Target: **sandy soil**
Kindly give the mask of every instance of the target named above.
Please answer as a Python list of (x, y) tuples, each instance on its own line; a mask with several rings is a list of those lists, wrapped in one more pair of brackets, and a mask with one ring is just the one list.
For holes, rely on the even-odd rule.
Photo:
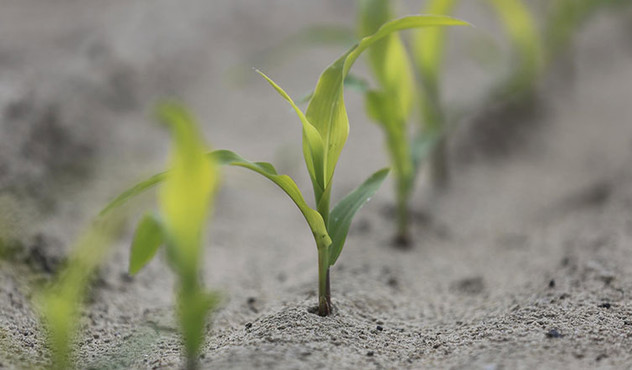
[[(487, 115), (465, 119), (484, 126), (464, 125), (452, 142), (454, 186), (446, 195), (432, 197), (422, 184), (415, 198), (414, 249), (403, 252), (392, 248), (391, 183), (387, 184), (355, 220), (344, 252), (332, 272), (333, 317), (323, 318), (308, 312), (316, 302), (316, 249), (298, 210), (271, 184), (239, 169), (227, 169), (209, 236), (205, 276), (208, 286), (224, 292), (224, 303), (212, 317), (201, 361), (204, 368), (233, 369), (258, 368), (480, 368), (484, 369), (523, 368), (632, 368), (632, 135), (630, 14), (601, 14), (579, 34), (573, 58), (574, 77), (560, 80), (558, 74), (545, 81), (535, 114)], [(282, 101), (257, 79), (238, 89), (226, 71), (310, 23), (344, 23), (353, 18), (353, 3), (277, 0), (266, 3), (191, 0), (177, 6), (167, 1), (109, 2), (96, 5), (70, 1), (46, 2), (6, 0), (0, 15), (0, 201), (4, 242), (0, 264), (0, 368), (45, 368), (49, 357), (36, 316), (29, 305), (34, 288), (52, 277), (76, 235), (107, 199), (134, 181), (160, 168), (166, 151), (166, 136), (146, 119), (147, 106), (157, 97), (173, 94), (187, 100), (199, 115), (207, 136), (216, 147), (233, 149), (248, 158), (272, 161), (309, 189), (300, 154), (300, 126)], [(183, 364), (172, 308), (172, 275), (159, 258), (133, 279), (126, 274), (131, 221), (96, 280), (81, 322), (82, 333), (77, 344), (77, 366), (90, 369), (177, 368)], [(347, 93), (352, 132), (338, 169), (334, 197), (340, 197), (385, 163), (379, 130), (364, 118), (361, 96)], [(301, 52), (295, 59), (266, 70), (294, 96), (310, 90), (319, 73), (341, 50), (333, 47)], [(491, 75), (460, 58), (448, 63), (447, 94), (454, 103), (485, 90)], [(489, 15), (475, 9), (462, 10), (483, 34), (495, 36), (495, 26), (483, 26)], [(502, 118), (512, 130), (490, 133), (484, 129)], [(152, 206), (150, 197), (136, 203), (140, 210)]]

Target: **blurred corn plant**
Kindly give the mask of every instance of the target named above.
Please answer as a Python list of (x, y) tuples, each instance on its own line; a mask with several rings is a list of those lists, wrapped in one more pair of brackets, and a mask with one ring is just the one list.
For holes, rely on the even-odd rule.
[(160, 246), (165, 245), (167, 262), (177, 276), (177, 313), (187, 358), (187, 368), (192, 369), (197, 367), (197, 358), (203, 339), (208, 313), (218, 302), (218, 294), (205, 291), (199, 276), (202, 269), (204, 228), (219, 185), (218, 164), (214, 157), (207, 155), (208, 150), (192, 116), (182, 105), (170, 102), (159, 105), (157, 111), (158, 118), (170, 129), (173, 140), (169, 171), (157, 175), (125, 192), (115, 199), (102, 211), (102, 215), (107, 214), (129, 198), (157, 184), (162, 182), (158, 195), (159, 214), (148, 213), (143, 216), (138, 225), (132, 242), (129, 267), (130, 274), (136, 274), (155, 256)]
[[(430, 176), (436, 190), (445, 189), (449, 184), (449, 173), (447, 153), (447, 134), (450, 128), (444, 106), (441, 90), (441, 76), (446, 40), (446, 28), (416, 30), (413, 41), (413, 51), (415, 64), (421, 80), (421, 105), (423, 130), (428, 135), (437, 137), (437, 143), (433, 146), (430, 158)], [(496, 87), (486, 99), (494, 101), (505, 99), (506, 95), (527, 94), (533, 91), (543, 66), (542, 45), (534, 17), (521, 0), (485, 0), (493, 7), (511, 40), (515, 56), (509, 75), (501, 78)], [(459, 0), (428, 0), (421, 13), (450, 15), (454, 13), (459, 3)]]
[[(386, 147), (390, 157), (395, 179), (397, 229), (395, 244), (402, 247), (409, 245), (408, 224), (410, 199), (418, 166), (424, 153), (421, 149), (428, 146), (429, 140), (438, 137), (427, 132), (411, 141), (408, 124), (417, 96), (415, 77), (411, 62), (403, 42), (398, 34), (391, 34), (371, 47), (367, 53), (368, 62), (378, 87), (365, 93), (366, 109), (369, 117), (376, 122), (384, 130)], [(358, 35), (362, 37), (372, 34), (392, 18), (391, 2), (387, 0), (360, 0), (358, 4)], [(441, 27), (422, 28), (427, 32), (441, 28)]]
[(546, 5), (545, 29), (544, 31), (546, 36), (545, 41), (547, 62), (550, 63), (559, 56), (564, 54), (572, 47), (573, 39), (582, 25), (593, 15), (603, 9), (615, 9), (619, 7), (632, 6), (632, 2), (628, 0), (549, 0)]
[[(303, 154), (312, 185), (315, 199), (315, 209), (309, 206), (295, 182), (288, 175), (279, 175), (272, 164), (264, 162), (251, 162), (230, 151), (222, 150), (210, 153), (210, 157), (222, 164), (247, 168), (269, 179), (283, 190), (297, 206), (305, 218), (313, 234), (318, 254), (318, 312), (322, 317), (331, 314), (330, 267), (335, 264), (343, 248), (353, 216), (376, 192), (388, 173), (388, 169), (379, 170), (330, 210), (330, 203), (335, 167), (349, 133), (349, 122), (344, 101), (344, 82), (352, 66), (359, 56), (372, 45), (397, 31), (419, 27), (466, 24), (461, 21), (449, 17), (437, 16), (410, 16), (385, 23), (372, 35), (365, 37), (329, 66), (320, 76), (305, 113), (299, 108), (285, 91), (263, 73), (259, 72), (267, 81), (294, 109), (302, 125), (303, 139)], [(169, 173), (157, 175), (133, 187), (116, 198), (103, 212), (120, 205), (128, 199), (161, 182)]]
[(47, 345), (51, 352), (52, 358), (51, 368), (62, 370), (73, 368), (72, 362), (73, 354), (73, 345), (76, 337), (85, 296), (87, 295), (93, 276), (107, 255), (112, 237), (121, 226), (120, 218), (115, 216), (98, 219), (78, 240), (74, 245), (65, 266), (52, 282), (35, 295), (34, 304), (39, 314), (47, 335)]

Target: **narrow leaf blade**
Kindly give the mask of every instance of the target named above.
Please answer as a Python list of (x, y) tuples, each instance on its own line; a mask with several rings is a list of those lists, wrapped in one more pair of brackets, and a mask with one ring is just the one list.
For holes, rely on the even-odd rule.
[(376, 172), (357, 188), (344, 198), (336, 205), (331, 213), (329, 221), (329, 231), (332, 239), (332, 243), (330, 247), (330, 265), (334, 265), (341, 252), (353, 218), (359, 209), (366, 204), (379, 188), (388, 174), (390, 170), (387, 168)]
[(164, 243), (163, 228), (159, 220), (152, 214), (147, 214), (143, 216), (136, 229), (131, 248), (129, 264), (129, 274), (134, 275), (140, 271), (148, 262), (152, 260), (161, 245)]
[(286, 101), (288, 101), (297, 114), (302, 124), (303, 130), (303, 152), (307, 168), (313, 184), (319, 184), (317, 190), (323, 191), (325, 187), (324, 172), (324, 158), (325, 152), (322, 139), (318, 131), (309, 121), (304, 114), (285, 91), (271, 79), (261, 71), (257, 70), (257, 73), (261, 75)]
[(235, 153), (227, 150), (218, 150), (211, 153), (212, 157), (216, 159), (219, 164), (237, 166), (249, 169), (269, 179), (285, 192), (292, 200), (300, 210), (307, 222), (315, 238), (317, 245), (329, 245), (331, 241), (322, 216), (308, 205), (295, 182), (288, 175), (279, 175), (271, 164), (264, 162), (255, 163), (247, 160)]
[(115, 198), (102, 209), (99, 214), (100, 217), (103, 217), (123, 205), (129, 200), (152, 188), (163, 181), (164, 181), (166, 174), (167, 173), (163, 172), (155, 175), (149, 178), (138, 183), (122, 193)]
[(325, 150), (325, 169), (326, 177), (325, 185), (329, 184), (333, 175), (339, 156), (349, 134), (349, 122), (344, 103), (343, 94), (344, 81), (351, 67), (362, 52), (391, 33), (405, 29), (432, 26), (467, 25), (467, 23), (451, 17), (439, 16), (421, 15), (401, 18), (388, 22), (381, 26), (377, 32), (364, 38), (357, 44), (340, 57), (321, 74), (312, 98), (306, 112), (306, 117), (316, 128), (323, 139)]
[(218, 176), (216, 163), (207, 155), (207, 148), (198, 130), (194, 119), (184, 106), (172, 102), (159, 105), (157, 112), (159, 118), (171, 131), (173, 140), (171, 158), (171, 168), (159, 192), (159, 205), (168, 242), (167, 243), (181, 258), (178, 268), (186, 270), (197, 271), (198, 262), (202, 232), (213, 197), (218, 187)]

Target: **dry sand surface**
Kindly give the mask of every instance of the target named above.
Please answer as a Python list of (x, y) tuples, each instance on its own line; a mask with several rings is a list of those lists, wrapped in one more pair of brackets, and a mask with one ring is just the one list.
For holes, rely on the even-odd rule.
[[(448, 193), (433, 196), (422, 185), (415, 196), (414, 247), (406, 252), (390, 246), (393, 228), (391, 182), (386, 185), (355, 219), (343, 254), (332, 270), (333, 316), (323, 318), (309, 312), (316, 303), (316, 248), (301, 215), (276, 187), (240, 169), (226, 169), (207, 244), (205, 281), (224, 295), (222, 306), (213, 314), (201, 360), (202, 368), (227, 369), (273, 368), (286, 369), (313, 368), (360, 369), (383, 368), (565, 369), (632, 368), (632, 67), (632, 15), (604, 13), (596, 17), (578, 36), (571, 62), (544, 83), (533, 114), (483, 115), (476, 126), (464, 124), (452, 142), (454, 184)], [(300, 124), (267, 84), (255, 78), (239, 89), (229, 77), (233, 67), (311, 23), (349, 24), (354, 16), (353, 2), (269, 1), (112, 1), (104, 2), (4, 0), (0, 9), (0, 201), (3, 232), (14, 240), (0, 261), (0, 368), (46, 368), (49, 357), (31, 302), (33, 287), (51, 279), (75, 237), (109, 198), (136, 180), (160, 169), (166, 155), (167, 136), (147, 119), (147, 109), (157, 97), (175, 95), (187, 101), (198, 114), (207, 138), (218, 148), (231, 148), (247, 158), (275, 162), (279, 170), (299, 179), (299, 187), (309, 188), (300, 153)], [(85, 369), (178, 368), (183, 364), (172, 307), (172, 275), (160, 257), (133, 279), (126, 274), (132, 221), (97, 277), (82, 318), (76, 355), (78, 366)], [(362, 98), (355, 92), (346, 93), (352, 131), (338, 167), (334, 195), (337, 199), (385, 164), (379, 130), (364, 116)], [(309, 91), (321, 70), (342, 51), (338, 46), (303, 51), (290, 61), (262, 67), (295, 97)], [(448, 61), (447, 94), (452, 102), (484, 93), (491, 77), (461, 57)], [(495, 36), (498, 28), (474, 7), (459, 14), (478, 25), (474, 32)], [(507, 130), (485, 136), (489, 117), (505, 120)], [(142, 210), (153, 206), (151, 196), (134, 204)], [(401, 10), (415, 10), (411, 1)]]

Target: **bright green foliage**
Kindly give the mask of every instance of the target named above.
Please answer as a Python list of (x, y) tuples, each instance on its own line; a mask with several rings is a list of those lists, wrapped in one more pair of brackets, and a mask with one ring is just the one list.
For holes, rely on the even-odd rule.
[[(397, 31), (417, 27), (457, 24), (464, 24), (464, 22), (448, 17), (432, 16), (411, 16), (385, 23), (371, 35), (363, 38), (360, 42), (345, 53), (321, 74), (305, 114), (298, 108), (284, 91), (268, 77), (264, 76), (280, 95), (292, 105), (303, 125), (303, 151), (306, 164), (313, 186), (316, 208), (323, 220), (332, 239), (332, 225), (340, 220), (330, 220), (330, 200), (333, 176), (337, 162), (349, 132), (349, 123), (343, 97), (344, 83), (350, 69), (362, 52)], [(326, 246), (317, 243), (319, 254), (319, 313), (326, 316), (330, 311), (328, 278), (329, 274), (329, 266), (335, 262), (342, 248), (348, 228), (342, 227), (336, 234), (344, 236), (338, 245), (334, 239), (332, 245)], [(384, 179), (380, 174), (376, 174), (373, 181), (370, 180), (363, 186), (368, 189), (378, 188), (368, 184), (379, 184)], [(357, 198), (359, 205), (363, 204), (372, 195), (370, 191), (357, 190), (364, 196)], [(392, 75), (400, 72), (391, 70)], [(357, 210), (359, 206), (349, 208)], [(404, 106), (410, 105), (404, 101)]]
[[(182, 106), (173, 103), (160, 105), (158, 115), (171, 131), (173, 140), (170, 169), (159, 191), (158, 198), (162, 223), (152, 222), (149, 228), (162, 227), (164, 237), (166, 242), (168, 261), (179, 277), (178, 290), (178, 310), (182, 334), (189, 361), (189, 367), (193, 367), (203, 338), (206, 317), (215, 302), (215, 297), (204, 291), (198, 275), (201, 269), (203, 232), (212, 202), (219, 185), (217, 165), (213, 158), (207, 155), (207, 147), (203, 142), (192, 117)], [(147, 238), (147, 248), (155, 248), (155, 239)]]
[(274, 167), (270, 163), (262, 162), (251, 162), (230, 151), (224, 150), (219, 150), (211, 153), (211, 156), (217, 159), (218, 163), (225, 165), (230, 165), (242, 167), (249, 169), (262, 175), (270, 180), (282, 189), (295, 203), (305, 218), (314, 236), (317, 246), (327, 247), (332, 243), (325, 224), (321, 215), (307, 204), (296, 184), (288, 175), (279, 175)]
[[(368, 115), (382, 127), (386, 137), (386, 143), (394, 173), (397, 200), (398, 234), (399, 239), (406, 239), (408, 219), (408, 202), (413, 185), (414, 171), (407, 129), (407, 121), (412, 110), (415, 95), (414, 82), (415, 78), (403, 43), (398, 34), (391, 34), (373, 45), (368, 51), (369, 64), (379, 86), (378, 90), (368, 91), (365, 96)], [(358, 34), (363, 37), (374, 33), (385, 23), (392, 18), (388, 0), (361, 0), (358, 5)]]
[(161, 245), (166, 245), (167, 260), (178, 276), (177, 292), (178, 314), (182, 334), (187, 355), (189, 368), (195, 368), (197, 354), (202, 343), (207, 314), (217, 302), (217, 297), (213, 294), (205, 291), (199, 279), (203, 251), (202, 240), (204, 228), (219, 184), (218, 164), (214, 156), (209, 156), (207, 148), (203, 141), (192, 116), (183, 106), (175, 103), (164, 103), (159, 106), (157, 112), (158, 117), (171, 131), (173, 140), (169, 171), (158, 174), (138, 184), (121, 194), (105, 207), (101, 214), (105, 215), (123, 204), (129, 199), (159, 184), (158, 202), (160, 211), (160, 217), (147, 213), (140, 221), (135, 234), (131, 249), (129, 270), (131, 274), (135, 274), (153, 258)]
[(72, 346), (78, 327), (79, 317), (82, 305), (92, 277), (109, 250), (108, 246), (112, 235), (118, 225), (117, 221), (112, 218), (104, 218), (93, 224), (89, 230), (79, 238), (73, 247), (66, 266), (57, 277), (54, 282), (35, 298), (35, 302), (47, 331), (47, 342), (52, 354), (53, 362), (52, 367), (61, 370), (72, 368), (71, 361)]
[(129, 274), (134, 275), (140, 271), (155, 255), (161, 245), (165, 242), (163, 232), (163, 227), (155, 214), (147, 213), (138, 224), (131, 247), (129, 266)]
[(332, 240), (330, 247), (330, 254), (329, 263), (332, 267), (337, 260), (342, 250), (352, 220), (357, 211), (374, 195), (388, 174), (389, 169), (382, 169), (371, 176), (362, 184), (344, 198), (335, 206), (330, 215), (328, 230)]
[[(446, 37), (446, 28), (437, 27), (436, 28), (422, 29), (416, 31), (413, 46), (414, 56), (417, 67), (420, 74), (423, 88), (422, 113), (426, 131), (434, 132), (444, 129), (443, 116), (441, 105), (440, 92), (440, 81), (441, 69), (443, 62)], [(424, 13), (433, 14), (452, 14), (457, 1), (455, 0), (431, 0), (423, 11)]]
[[(342, 249), (352, 217), (375, 192), (386, 176), (387, 170), (378, 171), (357, 189), (342, 200), (334, 209), (334, 218), (330, 219), (330, 200), (334, 170), (349, 132), (349, 123), (343, 99), (344, 82), (352, 65), (364, 50), (396, 31), (418, 27), (466, 23), (452, 18), (440, 16), (410, 16), (386, 23), (372, 35), (364, 38), (344, 54), (325, 70), (320, 77), (305, 114), (298, 108), (289, 95), (268, 77), (259, 72), (270, 84), (296, 111), (303, 128), (303, 152), (305, 161), (314, 190), (316, 209), (309, 207), (295, 183), (287, 176), (278, 174), (271, 164), (263, 162), (250, 162), (229, 151), (217, 151), (210, 154), (211, 162), (245, 167), (264, 176), (272, 181), (290, 196), (305, 217), (312, 231), (317, 245), (319, 258), (319, 313), (324, 316), (330, 313), (329, 290), (329, 268), (337, 259)], [(200, 224), (196, 222), (186, 223), (179, 217), (196, 220), (202, 218), (205, 214), (200, 207), (210, 195), (202, 190), (203, 186), (215, 186), (206, 172), (199, 173), (205, 162), (200, 151), (201, 145), (191, 130), (190, 118), (182, 108), (169, 107), (163, 114), (174, 130), (176, 148), (182, 150), (174, 156), (174, 171), (179, 171), (177, 175), (160, 174), (135, 186), (115, 199), (103, 212), (108, 211), (122, 204), (128, 199), (166, 179), (173, 178), (161, 193), (162, 210), (168, 244), (183, 245), (177, 248), (168, 248), (170, 260), (175, 262), (176, 270), (187, 276), (197, 270), (194, 260), (193, 246), (201, 229)], [(197, 203), (189, 199), (177, 203), (177, 196), (197, 194)], [(153, 243), (148, 243), (151, 250), (155, 247)], [(150, 250), (142, 256), (151, 255)], [(138, 259), (144, 261), (145, 257)]]

